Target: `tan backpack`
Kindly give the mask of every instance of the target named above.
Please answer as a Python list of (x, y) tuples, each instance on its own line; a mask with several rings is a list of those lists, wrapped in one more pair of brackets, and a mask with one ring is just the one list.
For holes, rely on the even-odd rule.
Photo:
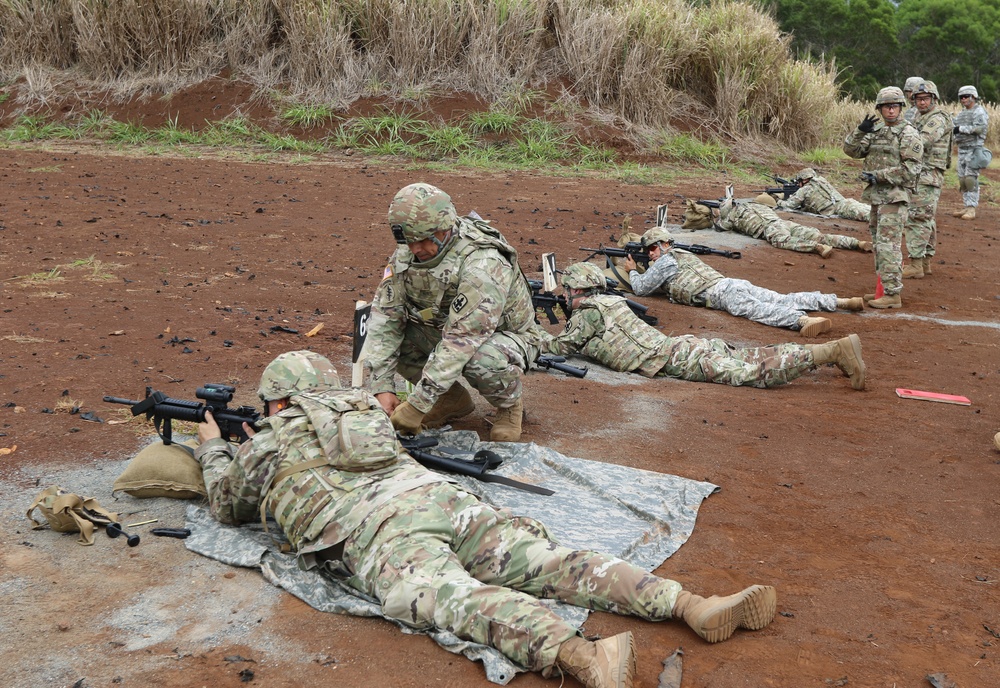
[(684, 229), (705, 229), (713, 227), (713, 218), (712, 209), (707, 206), (697, 203), (693, 200), (687, 198), (684, 216), (684, 223), (680, 226)]
[[(81, 497), (58, 486), (52, 486), (43, 491), (30, 506), (25, 516), (34, 523), (33, 529), (42, 529), (47, 525), (53, 530), (59, 532), (81, 532), (77, 542), (82, 545), (87, 546), (94, 544), (94, 531), (96, 525), (104, 526), (118, 521), (118, 514), (104, 510), (96, 499)], [(47, 523), (36, 520), (31, 514), (37, 508), (44, 516)]]

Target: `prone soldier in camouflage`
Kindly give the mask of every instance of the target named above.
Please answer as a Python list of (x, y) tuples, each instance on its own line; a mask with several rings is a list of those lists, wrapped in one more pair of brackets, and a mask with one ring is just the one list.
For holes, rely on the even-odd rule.
[(872, 247), (871, 242), (863, 242), (853, 237), (833, 234), (825, 234), (818, 229), (779, 218), (774, 209), (778, 204), (770, 194), (762, 193), (752, 201), (738, 202), (727, 196), (720, 206), (720, 227), (725, 230), (743, 234), (757, 239), (763, 239), (773, 246), (783, 249), (807, 253), (815, 253), (824, 258), (831, 257), (834, 248), (864, 251), (871, 251)]
[(916, 87), (913, 100), (917, 114), (912, 123), (920, 134), (923, 146), (922, 168), (908, 208), (905, 238), (910, 264), (903, 268), (902, 277), (919, 279), (931, 274), (931, 259), (936, 251), (936, 214), (946, 169), (950, 166), (953, 134), (951, 117), (937, 105), (940, 99), (937, 87), (932, 81), (921, 81)]
[(880, 115), (867, 115), (853, 132), (846, 136), (843, 149), (852, 158), (864, 159), (863, 169), (860, 178), (867, 183), (861, 198), (872, 205), (869, 227), (874, 243), (875, 267), (885, 293), (877, 299), (875, 293), (865, 295), (866, 304), (876, 308), (901, 308), (902, 274), (902, 240), (911, 195), (915, 190), (922, 164), (923, 146), (919, 132), (902, 118), (905, 99), (899, 87), (887, 87), (880, 90), (876, 99), (876, 108)]
[(846, 198), (826, 179), (818, 174), (811, 168), (803, 168), (795, 178), (800, 188), (791, 197), (777, 201), (777, 208), (783, 210), (800, 211), (866, 222), (870, 219), (871, 206), (851, 198)]
[(658, 621), (679, 617), (709, 643), (728, 639), (737, 628), (760, 629), (772, 621), (777, 603), (774, 587), (755, 585), (731, 596), (704, 598), (683, 590), (679, 583), (650, 574), (614, 556), (562, 547), (548, 538), (542, 523), (506, 515), (419, 464), (403, 452), (387, 415), (374, 396), (358, 388), (342, 388), (332, 363), (311, 351), (292, 351), (276, 357), (263, 372), (259, 391), (267, 413), (256, 433), (245, 425), (249, 439), (237, 448), (223, 440), (210, 412), (199, 426), (200, 444), (194, 455), (202, 465), (212, 516), (226, 525), (254, 522), (270, 512), (286, 535), (304, 570), (315, 569), (377, 600), (386, 616), (418, 630), (440, 629), (496, 649), (521, 667), (549, 676), (565, 671), (590, 688), (631, 687), (635, 670), (635, 649), (630, 631), (593, 643), (537, 598), (555, 599), (590, 609), (608, 611)]
[(676, 303), (720, 310), (770, 326), (797, 330), (804, 336), (816, 336), (831, 329), (832, 323), (828, 318), (808, 316), (807, 311), (863, 310), (862, 298), (839, 298), (834, 294), (825, 294), (818, 292), (802, 292), (782, 294), (757, 286), (746, 280), (725, 277), (690, 252), (671, 247), (674, 241), (669, 231), (662, 227), (653, 227), (643, 235), (642, 242), (647, 248), (650, 259), (649, 267), (641, 274), (633, 258), (628, 257), (623, 264), (629, 272), (629, 286), (634, 293), (641, 296), (663, 294)]
[[(389, 208), (388, 221), (398, 245), (375, 295), (366, 343), (367, 361), (372, 373), (370, 387), (398, 430), (407, 434), (418, 434), (422, 427), (434, 427), (471, 413), (476, 406), (459, 379), (463, 377), (498, 411), (489, 437), (494, 441), (519, 441), (523, 415), (521, 376), (535, 358), (541, 330), (535, 324), (530, 288), (518, 265), (516, 251), (497, 230), (481, 219), (459, 217), (449, 195), (430, 184), (416, 183), (403, 188), (395, 196)], [(416, 387), (402, 404), (395, 393), (394, 376), (396, 372)]]
[(864, 390), (865, 367), (861, 354), (861, 341), (855, 333), (836, 341), (818, 345), (781, 344), (763, 347), (741, 348), (717, 338), (705, 339), (687, 335), (676, 337), (666, 336), (637, 317), (626, 304), (625, 298), (602, 293), (606, 282), (604, 273), (592, 263), (577, 263), (564, 270), (561, 281), (571, 314), (562, 333), (549, 339), (541, 346), (545, 352), (558, 355), (580, 354), (592, 358), (614, 370), (637, 373), (647, 377), (670, 377), (693, 381), (768, 388), (785, 384), (822, 364), (833, 363), (849, 378), (854, 389)]
[(917, 110), (910, 107), (913, 103), (914, 94), (919, 84), (925, 80), (917, 75), (907, 78), (902, 89), (907, 107), (904, 113), (904, 119), (912, 125), (917, 115)]
[(961, 86), (958, 93), (962, 109), (953, 119), (953, 132), (958, 151), (957, 171), (959, 179), (959, 187), (963, 197), (964, 208), (952, 213), (965, 221), (974, 219), (979, 202), (979, 175), (981, 162), (976, 154), (978, 150), (984, 148), (988, 129), (989, 115), (980, 103), (977, 89), (971, 85)]

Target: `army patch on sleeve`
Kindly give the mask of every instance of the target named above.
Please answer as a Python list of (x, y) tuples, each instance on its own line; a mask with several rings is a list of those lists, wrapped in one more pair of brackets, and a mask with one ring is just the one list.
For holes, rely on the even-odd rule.
[(391, 278), (394, 274), (391, 263), (386, 265), (383, 275), (383, 280)]
[(460, 313), (468, 304), (468, 297), (464, 294), (460, 294), (452, 301), (452, 310), (456, 313)]

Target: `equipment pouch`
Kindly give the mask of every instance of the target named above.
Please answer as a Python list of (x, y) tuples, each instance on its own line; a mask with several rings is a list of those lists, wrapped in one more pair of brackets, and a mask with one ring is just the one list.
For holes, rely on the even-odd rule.
[(341, 456), (335, 467), (350, 471), (372, 471), (388, 466), (397, 461), (398, 457), (395, 432), (385, 413), (380, 409), (367, 409), (343, 413), (340, 418), (340, 440)]
[(118, 514), (104, 510), (96, 499), (81, 497), (58, 486), (53, 486), (43, 491), (30, 506), (25, 516), (34, 523), (33, 529), (42, 529), (47, 524), (33, 518), (32, 512), (37, 508), (44, 516), (50, 529), (59, 532), (80, 532), (78, 544), (88, 546), (93, 544), (95, 525), (105, 525), (118, 522)]

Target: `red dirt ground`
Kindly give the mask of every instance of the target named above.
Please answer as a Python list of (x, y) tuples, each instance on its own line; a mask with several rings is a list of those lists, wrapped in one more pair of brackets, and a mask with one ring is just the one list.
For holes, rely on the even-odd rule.
[[(680, 645), (685, 649), (684, 686), (920, 686), (929, 673), (944, 672), (961, 687), (1000, 685), (1000, 547), (998, 541), (1000, 458), (991, 441), (1000, 426), (1000, 285), (997, 210), (989, 205), (970, 223), (950, 217), (960, 195), (949, 187), (939, 217), (939, 250), (932, 277), (905, 283), (903, 311), (832, 314), (835, 336), (860, 333), (868, 366), (868, 389), (859, 393), (828, 367), (782, 388), (767, 390), (664, 380), (611, 385), (533, 371), (524, 382), (529, 421), (524, 438), (575, 455), (712, 481), (724, 489), (704, 502), (693, 537), (657, 571), (702, 593), (727, 593), (756, 581), (778, 586), (780, 614), (769, 628), (710, 647), (677, 623), (654, 624), (597, 613), (586, 624), (588, 634), (637, 633), (640, 686), (656, 687), (661, 661)], [(312, 164), (130, 156), (72, 143), (48, 150), (0, 150), (0, 448), (17, 448), (0, 458), (0, 476), (49, 475), (61, 468), (127, 456), (143, 443), (131, 426), (88, 423), (69, 413), (45, 413), (66, 396), (106, 419), (120, 417), (102, 395), (140, 396), (146, 384), (186, 399), (206, 380), (238, 384), (243, 403), (250, 403), (261, 368), (278, 352), (311, 346), (348, 369), (354, 300), (371, 298), (392, 247), (384, 212), (397, 188), (420, 179), (447, 189), (462, 213), (474, 209), (498, 226), (521, 252), (524, 269), (535, 272), (542, 252), (554, 251), (561, 266), (581, 258), (578, 248), (608, 240), (628, 214), (639, 229), (651, 223), (658, 203), (670, 202), (674, 221), (683, 208), (674, 193), (699, 197), (722, 188), (710, 175), (669, 188), (519, 174), (413, 172), (386, 162), (333, 158)], [(19, 631), (6, 634), (0, 662), (15, 665), (28, 649), (61, 657), (90, 681), (77, 685), (237, 686), (243, 665), (225, 657), (253, 657), (254, 685), (488, 686), (479, 665), (445, 653), (426, 637), (403, 635), (387, 622), (318, 613), (285, 593), (267, 629), (275, 649), (250, 648), (213, 636), (131, 652), (112, 642), (103, 621), (120, 602), (101, 593), (110, 579), (122, 595), (141, 594), (149, 579), (184, 581), (192, 554), (178, 547), (161, 561), (145, 545), (126, 555), (143, 576), (122, 572), (123, 550), (91, 549), (86, 567), (61, 571), (29, 545), (52, 534), (27, 530), (21, 521), (0, 558), (0, 604), (6, 615), (17, 605), (16, 576), (64, 586), (38, 609), (21, 610)], [(743, 260), (707, 259), (726, 273), (781, 291), (820, 289), (851, 297), (872, 290), (872, 255), (840, 251), (831, 260), (762, 246), (747, 249)], [(716, 312), (646, 299), (664, 332), (719, 336), (748, 345), (801, 339), (795, 335)], [(239, 571), (234, 579), (220, 564), (210, 595), (261, 585), (258, 573)], [(896, 387), (965, 395), (971, 407), (899, 399)], [(824, 220), (814, 224), (862, 236), (863, 224)], [(288, 646), (337, 662), (302, 662), (280, 650)], [(177, 655), (169, 672), (147, 668), (151, 656)], [(536, 675), (520, 675), (512, 686), (556, 686)], [(22, 514), (36, 493), (37, 483), (23, 478)], [(63, 279), (28, 282), (20, 277), (57, 269)], [(455, 427), (482, 431), (487, 427), (478, 413)], [(321, 322), (325, 329), (309, 340), (303, 334)], [(102, 265), (68, 267), (91, 257)]]

